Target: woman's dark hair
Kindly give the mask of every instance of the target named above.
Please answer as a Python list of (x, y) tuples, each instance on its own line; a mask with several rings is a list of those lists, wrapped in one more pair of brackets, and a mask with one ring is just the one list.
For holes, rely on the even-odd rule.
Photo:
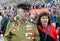
[(49, 12), (43, 12), (38, 15), (37, 25), (41, 25), (42, 27), (41, 21), (41, 17), (44, 16), (48, 16), (48, 25), (52, 24), (51, 23), (51, 20), (49, 14)]

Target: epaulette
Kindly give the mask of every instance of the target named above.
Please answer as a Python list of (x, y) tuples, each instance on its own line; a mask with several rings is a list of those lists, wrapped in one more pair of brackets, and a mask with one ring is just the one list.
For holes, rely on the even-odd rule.
[(30, 22), (34, 24), (37, 24), (36, 21), (32, 22), (31, 20), (27, 20)]
[(18, 20), (15, 16), (14, 18), (10, 18), (9, 21), (11, 22), (15, 22), (13, 21)]
[(14, 18), (10, 18), (9, 20), (10, 22), (14, 22)]

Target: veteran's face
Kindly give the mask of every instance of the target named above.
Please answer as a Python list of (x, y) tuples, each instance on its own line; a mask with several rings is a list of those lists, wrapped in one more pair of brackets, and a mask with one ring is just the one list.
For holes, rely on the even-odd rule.
[(26, 20), (28, 17), (28, 12), (26, 12), (22, 9), (19, 9), (18, 12), (19, 18), (22, 19)]

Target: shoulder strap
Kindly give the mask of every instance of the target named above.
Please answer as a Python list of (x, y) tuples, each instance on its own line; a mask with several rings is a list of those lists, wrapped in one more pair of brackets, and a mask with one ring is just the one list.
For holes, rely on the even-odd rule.
[(50, 31), (49, 27), (50, 26), (46, 27), (47, 33), (45, 36), (45, 41), (46, 41), (47, 35), (51, 34), (50, 33)]

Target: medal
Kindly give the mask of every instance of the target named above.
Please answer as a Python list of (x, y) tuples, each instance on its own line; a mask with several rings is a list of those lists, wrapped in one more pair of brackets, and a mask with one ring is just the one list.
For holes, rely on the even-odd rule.
[(28, 36), (28, 33), (26, 33), (26, 36)]
[(14, 27), (14, 23), (12, 26)]
[(17, 26), (17, 30), (19, 31), (20, 30), (20, 26), (18, 24)]
[(17, 29), (18, 31), (20, 30), (18, 29)]
[(31, 34), (32, 36), (32, 33)]
[(16, 27), (19, 28), (19, 27), (20, 26)]
[(34, 39), (34, 37), (31, 38)]
[(31, 37), (28, 37), (28, 39), (31, 39)]
[(15, 28), (13, 31), (15, 32)]
[(31, 25), (26, 25), (26, 39), (34, 39), (34, 31)]
[(30, 34), (30, 33), (31, 32), (27, 33)]

